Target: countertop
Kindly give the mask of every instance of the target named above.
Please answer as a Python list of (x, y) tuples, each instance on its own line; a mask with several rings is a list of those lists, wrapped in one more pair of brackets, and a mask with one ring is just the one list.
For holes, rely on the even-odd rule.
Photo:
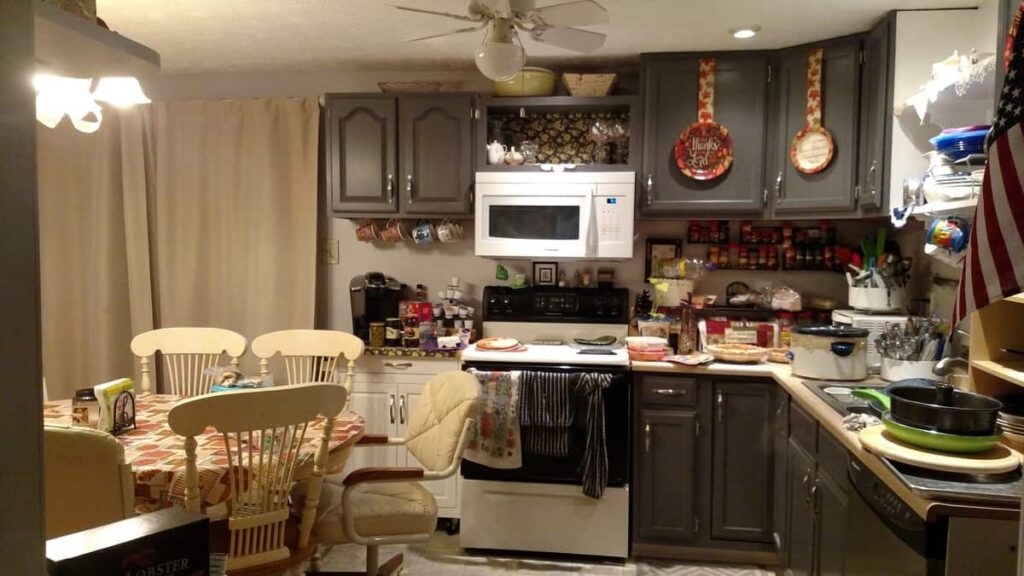
[(842, 425), (842, 417), (804, 385), (804, 379), (791, 375), (790, 365), (770, 363), (745, 365), (741, 364), (714, 363), (697, 367), (691, 367), (665, 362), (634, 362), (630, 366), (636, 372), (687, 374), (709, 376), (738, 376), (771, 378), (788, 392), (793, 400), (797, 403), (834, 437), (838, 439), (850, 453), (864, 464), (915, 511), (922, 518), (929, 520), (945, 515), (999, 518), (1017, 520), (1020, 513), (1019, 508), (964, 504), (926, 499), (912, 492), (882, 459), (861, 447), (857, 433), (845, 430)]
[(460, 355), (461, 350), (426, 350), (414, 348), (394, 347), (371, 347), (367, 346), (364, 350), (364, 355), (375, 356), (404, 357), (411, 358), (454, 358)]

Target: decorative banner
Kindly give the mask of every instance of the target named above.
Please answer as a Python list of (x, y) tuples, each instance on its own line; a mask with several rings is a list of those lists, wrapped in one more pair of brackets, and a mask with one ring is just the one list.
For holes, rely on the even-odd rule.
[(677, 166), (684, 175), (697, 180), (712, 180), (724, 174), (729, 168), (733, 160), (733, 142), (726, 128), (714, 122), (714, 84), (715, 62), (713, 58), (701, 58), (699, 66), (698, 104), (698, 120), (683, 130), (674, 146), (674, 154)]
[(808, 56), (807, 84), (806, 124), (796, 135), (791, 144), (790, 151), (791, 161), (800, 172), (811, 174), (819, 172), (828, 166), (834, 155), (834, 146), (831, 134), (821, 125), (823, 96), (821, 89), (821, 80), (823, 53), (822, 48), (812, 48)]

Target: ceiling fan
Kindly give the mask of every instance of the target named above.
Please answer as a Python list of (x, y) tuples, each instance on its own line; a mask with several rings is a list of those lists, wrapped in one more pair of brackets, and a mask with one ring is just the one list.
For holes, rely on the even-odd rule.
[(477, 66), (484, 75), (493, 80), (508, 80), (522, 69), (525, 57), (523, 48), (518, 36), (518, 29), (526, 33), (535, 41), (579, 52), (591, 52), (601, 47), (606, 39), (605, 34), (577, 28), (581, 26), (603, 25), (609, 22), (608, 12), (594, 0), (578, 0), (537, 8), (534, 0), (471, 0), (466, 14), (457, 14), (403, 6), (393, 6), (404, 11), (441, 16), (473, 24), (442, 33), (413, 38), (406, 41), (421, 41), (436, 38), (473, 32), (487, 27), (483, 42), (475, 57)]

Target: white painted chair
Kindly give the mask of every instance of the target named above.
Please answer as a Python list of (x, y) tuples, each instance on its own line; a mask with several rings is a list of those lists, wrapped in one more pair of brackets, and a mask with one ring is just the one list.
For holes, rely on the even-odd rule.
[[(328, 457), (329, 443), (335, 417), (345, 405), (347, 393), (344, 388), (334, 384), (313, 383), (288, 386), (217, 393), (184, 400), (172, 408), (167, 421), (174, 432), (186, 437), (186, 509), (200, 511), (199, 481), (196, 458), (197, 437), (210, 425), (222, 434), (230, 463), (229, 484), (232, 493), (228, 516), (229, 548), (227, 566), (229, 571), (280, 563), (305, 557), (312, 553), (310, 538)], [(319, 415), (326, 419), (316, 447), (311, 477), (307, 480), (308, 494), (298, 526), (298, 541), (293, 551), (286, 544), (286, 532), (296, 528), (289, 518), (289, 497), (301, 447), (305, 444), (308, 426)], [(279, 572), (286, 568), (282, 565), (275, 571)]]
[(148, 331), (135, 336), (131, 343), (131, 351), (139, 358), (141, 374), (141, 392), (146, 393), (155, 392), (152, 388), (150, 357), (159, 351), (163, 357), (170, 386), (167, 392), (178, 395), (195, 396), (208, 393), (215, 382), (213, 378), (204, 374), (205, 369), (219, 365), (225, 352), (229, 357), (231, 366), (237, 369), (241, 355), (246, 351), (247, 339), (240, 334), (226, 329), (203, 327), (173, 327)]
[(361, 339), (352, 334), (338, 331), (297, 329), (272, 332), (261, 335), (252, 341), (251, 350), (260, 360), (260, 375), (270, 374), (270, 359), (279, 353), (285, 362), (286, 378), (284, 384), (293, 384), (299, 382), (334, 382), (334, 374), (340, 358), (344, 357), (347, 361), (346, 374), (344, 385), (350, 396), (356, 360), (362, 355), (365, 346)]
[(112, 435), (94, 429), (48, 424), (44, 427), (44, 488), (46, 515), (46, 535), (48, 539), (100, 526), (128, 518), (134, 515), (134, 491), (130, 464), (126, 464), (123, 447)]
[[(440, 480), (450, 477), (458, 471), (468, 439), (468, 429), (477, 411), (481, 395), (480, 386), (475, 377), (465, 372), (440, 373), (429, 380), (412, 411), (405, 438), (389, 438), (385, 436), (364, 436), (356, 447), (404, 445), (425, 468), (362, 468), (347, 474), (341, 487), (331, 483), (325, 484), (318, 501), (321, 511), (315, 529), (318, 544), (329, 546), (351, 542), (366, 546), (366, 575), (391, 575), (401, 570), (403, 558), (400, 553), (379, 566), (379, 546), (428, 541), (436, 528), (437, 506), (431, 493), (416, 480)], [(314, 572), (318, 574), (364, 574), (347, 572)], [(319, 558), (318, 554), (313, 557), (314, 571)]]

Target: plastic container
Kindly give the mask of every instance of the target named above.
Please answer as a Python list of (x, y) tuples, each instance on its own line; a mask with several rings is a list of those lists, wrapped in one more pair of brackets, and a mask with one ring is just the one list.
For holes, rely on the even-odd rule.
[(494, 95), (501, 97), (524, 96), (550, 96), (554, 94), (556, 89), (556, 75), (551, 70), (535, 67), (525, 67), (509, 80), (494, 82)]
[(907, 379), (936, 379), (933, 369), (937, 363), (936, 361), (911, 361), (891, 359), (883, 357), (881, 361), (881, 368), (880, 377), (888, 381), (895, 381)]
[(856, 310), (869, 311), (891, 311), (902, 310), (906, 305), (906, 293), (900, 288), (878, 288), (856, 287), (850, 286), (848, 293), (849, 306)]

